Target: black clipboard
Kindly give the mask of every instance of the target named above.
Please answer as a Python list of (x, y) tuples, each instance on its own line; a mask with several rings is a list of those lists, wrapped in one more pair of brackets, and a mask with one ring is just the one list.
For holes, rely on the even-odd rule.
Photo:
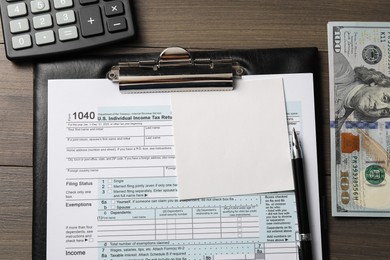
[[(34, 104), (33, 183), (33, 260), (40, 260), (46, 259), (47, 177), (47, 88), (49, 79), (76, 79), (109, 78), (115, 81), (115, 77), (112, 73), (119, 64), (131, 63), (140, 61), (146, 61), (147, 66), (137, 66), (141, 69), (141, 74), (151, 70), (153, 75), (160, 74), (152, 64), (160, 62), (161, 53), (145, 53), (141, 54), (129, 54), (93, 57), (84, 57), (70, 60), (52, 61), (34, 64)], [(237, 74), (257, 75), (262, 74), (309, 73), (313, 73), (316, 112), (321, 110), (319, 75), (319, 57), (317, 48), (284, 48), (282, 49), (260, 49), (204, 51), (194, 51), (190, 52), (192, 61), (197, 60), (202, 61), (206, 60), (230, 62), (230, 68), (238, 64), (239, 72), (232, 70), (232, 78)], [(317, 148), (320, 196), (321, 216), (320, 222), (321, 228), (323, 258), (327, 260), (327, 239), (324, 178), (321, 156), (322, 146), (321, 139), (317, 139)], [(180, 67), (174, 67), (174, 71), (188, 70), (180, 74), (187, 74), (189, 67), (184, 68)], [(230, 78), (228, 83), (225, 82), (218, 87), (230, 88)], [(128, 84), (123, 84), (123, 92), (128, 91)], [(321, 136), (320, 128), (316, 125), (317, 136)], [(322, 122), (318, 112), (316, 116), (317, 122)], [(225, 63), (222, 69), (226, 69)], [(170, 73), (170, 70), (164, 74)]]

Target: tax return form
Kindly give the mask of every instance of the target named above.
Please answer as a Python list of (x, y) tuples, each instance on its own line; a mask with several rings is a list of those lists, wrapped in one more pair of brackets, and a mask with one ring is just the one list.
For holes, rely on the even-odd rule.
[[(88, 80), (61, 80), (49, 81), (48, 126), (48, 148), (47, 259), (88, 259), (139, 260), (251, 259), (297, 259), (295, 196), (293, 192), (266, 193), (250, 195), (207, 198), (187, 201), (178, 201), (170, 94), (148, 94), (126, 95), (120, 94), (116, 85), (105, 79)], [(292, 119), (299, 122), (300, 105), (293, 102)]]

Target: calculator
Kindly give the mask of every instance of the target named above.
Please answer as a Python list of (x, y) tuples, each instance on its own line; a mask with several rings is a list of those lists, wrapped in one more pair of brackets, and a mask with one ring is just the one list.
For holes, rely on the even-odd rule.
[(34, 59), (44, 57), (55, 57), (55, 56), (115, 42), (133, 37), (135, 33), (132, 15), (131, 4), (129, 0), (0, 0), (1, 4), (1, 19), (7, 58), (14, 61), (21, 60)]

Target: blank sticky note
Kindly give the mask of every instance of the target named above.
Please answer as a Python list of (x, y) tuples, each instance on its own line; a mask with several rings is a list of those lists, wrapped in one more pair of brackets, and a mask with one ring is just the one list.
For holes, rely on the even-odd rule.
[(264, 192), (294, 190), (293, 182), (283, 86), (283, 82), (280, 78), (246, 81), (237, 79), (234, 91), (186, 92), (172, 93), (172, 104), (174, 127), (174, 139), (175, 143), (179, 198), (184, 199), (250, 194)]

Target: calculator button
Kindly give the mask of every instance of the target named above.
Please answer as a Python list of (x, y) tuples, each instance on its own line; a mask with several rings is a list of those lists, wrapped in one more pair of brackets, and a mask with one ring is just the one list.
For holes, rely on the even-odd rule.
[(62, 41), (66, 41), (76, 39), (78, 38), (78, 32), (76, 26), (71, 26), (69, 27), (61, 28), (58, 30), (59, 36), (59, 40)]
[(8, 16), (12, 18), (15, 17), (22, 16), (27, 14), (27, 8), (25, 3), (24, 2), (20, 2), (22, 3), (11, 4), (7, 6), (7, 8)]
[(96, 3), (99, 1), (97, 0), (80, 0), (80, 4), (84, 5), (87, 4)]
[(93, 6), (89, 7), (85, 7), (80, 9), (80, 15), (81, 31), (83, 36), (86, 37), (101, 34), (104, 32), (101, 13), (99, 7), (97, 6)]
[(56, 9), (60, 9), (70, 7), (74, 6), (73, 5), (73, 0), (54, 0), (54, 8)]
[(17, 50), (27, 48), (32, 46), (32, 43), (31, 38), (29, 34), (23, 34), (25, 35), (21, 35), (13, 37), (12, 38), (12, 45), (13, 49)]
[(112, 16), (119, 15), (124, 13), (124, 10), (123, 3), (118, 1), (113, 1), (115, 2), (111, 2), (105, 5), (105, 15), (109, 17)]
[(14, 20), (10, 21), (10, 31), (13, 33), (18, 33), (22, 32), (29, 31), (30, 28), (29, 23), (27, 18), (21, 18), (23, 19)]
[(69, 11), (65, 11), (56, 13), (56, 20), (58, 25), (61, 25), (68, 24), (72, 23), (76, 21), (74, 11), (72, 10), (67, 10)]
[(38, 13), (43, 12), (51, 10), (50, 9), (49, 1), (47, 0), (35, 0), (30, 2), (31, 8), (31, 12), (34, 13)]
[(37, 45), (43, 45), (53, 43), (55, 42), (54, 33), (53, 31), (49, 30), (47, 31), (39, 32), (35, 34), (35, 40)]
[(51, 27), (53, 24), (51, 15), (47, 14), (43, 15), (41, 15), (39, 16), (33, 17), (33, 25), (35, 29), (39, 29)]
[(126, 20), (124, 17), (119, 17), (115, 18), (109, 19), (107, 23), (108, 31), (112, 33), (122, 31), (127, 29), (127, 25)]

